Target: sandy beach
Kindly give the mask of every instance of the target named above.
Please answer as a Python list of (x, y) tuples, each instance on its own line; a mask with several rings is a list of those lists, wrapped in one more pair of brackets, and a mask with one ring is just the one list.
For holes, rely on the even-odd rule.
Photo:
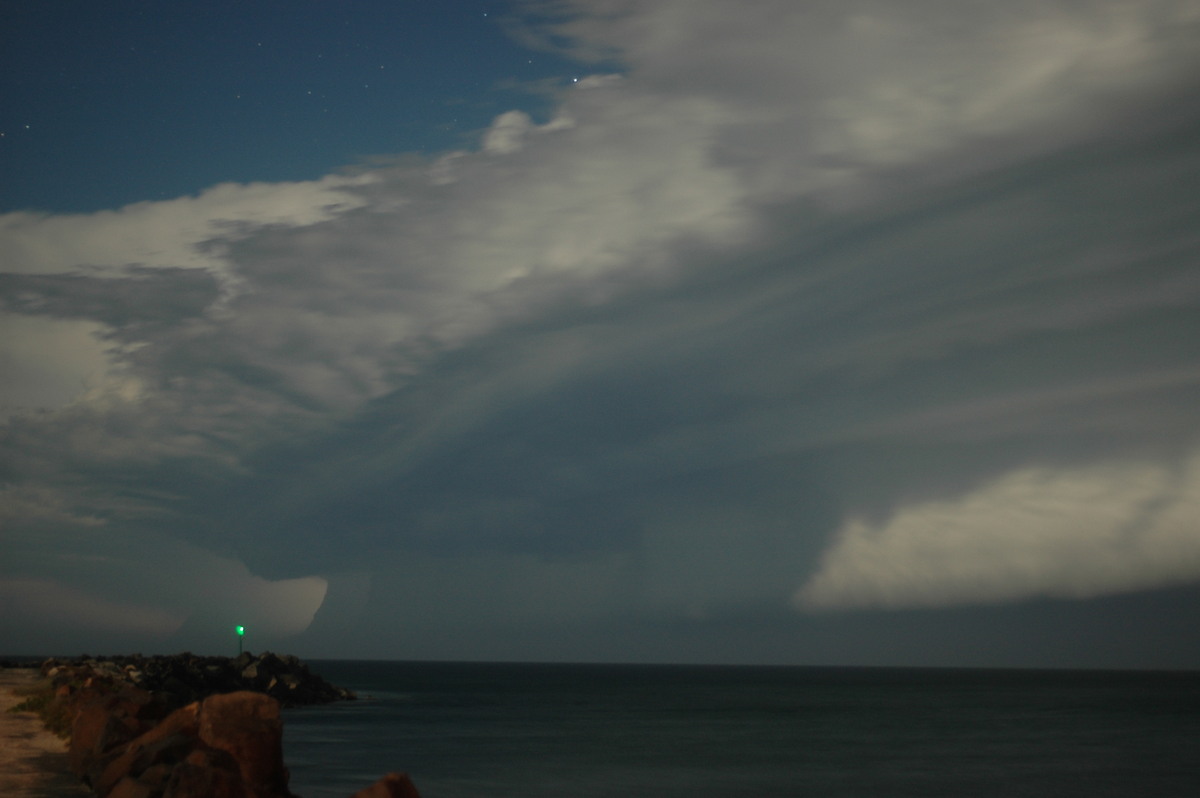
[(13, 690), (35, 683), (37, 672), (32, 669), (0, 669), (0, 795), (10, 798), (56, 798), (60, 796), (89, 795), (87, 788), (68, 771), (66, 743), (44, 728), (39, 717), (31, 712), (9, 713), (8, 709), (19, 703), (24, 697), (14, 694)]

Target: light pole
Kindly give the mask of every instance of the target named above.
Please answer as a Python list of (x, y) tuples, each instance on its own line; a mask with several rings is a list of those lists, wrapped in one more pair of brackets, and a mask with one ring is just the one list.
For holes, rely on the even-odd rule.
[(239, 653), (239, 657), (243, 652), (243, 640), (245, 632), (245, 627), (242, 625), (236, 625), (235, 629), (238, 639)]

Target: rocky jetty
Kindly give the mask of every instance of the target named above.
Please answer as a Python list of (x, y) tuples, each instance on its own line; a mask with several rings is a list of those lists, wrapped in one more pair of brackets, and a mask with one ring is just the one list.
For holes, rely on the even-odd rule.
[(235, 658), (196, 655), (186, 652), (169, 656), (143, 656), (139, 654), (107, 657), (78, 657), (66, 660), (50, 659), (42, 663), (42, 672), (57, 684), (78, 681), (81, 676), (101, 677), (116, 682), (124, 682), (152, 693), (161, 694), (171, 705), (180, 706), (215, 694), (246, 690), (264, 693), (276, 699), (285, 707), (325, 703), (356, 698), (351, 691), (336, 687), (314, 673), (296, 657), (267, 652), (257, 656), (247, 652)]
[[(52, 659), (42, 662), (43, 689), (26, 702), (27, 708), (39, 711), (49, 727), (69, 738), (69, 767), (101, 798), (296, 798), (288, 789), (289, 774), (283, 762), (281, 707), (354, 699), (352, 692), (334, 686), (312, 673), (297, 658), (267, 653), (257, 656), (246, 653), (234, 658), (185, 655)], [(391, 773), (351, 798), (420, 798), (415, 788), (405, 774)]]

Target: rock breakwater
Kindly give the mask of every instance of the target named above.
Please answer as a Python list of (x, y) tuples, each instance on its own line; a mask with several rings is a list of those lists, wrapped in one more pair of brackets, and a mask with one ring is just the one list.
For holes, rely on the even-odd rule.
[[(281, 707), (355, 699), (353, 692), (329, 684), (295, 657), (266, 653), (256, 656), (245, 652), (235, 658), (184, 655), (53, 658), (41, 663), (42, 685), (24, 704), (40, 713), (49, 728), (69, 739), (70, 770), (102, 798), (296, 798), (288, 789), (289, 775), (283, 760)], [(407, 775), (393, 772), (351, 798), (420, 798)]]
[(125, 683), (159, 695), (170, 704), (178, 707), (214, 694), (246, 690), (268, 694), (286, 707), (326, 703), (356, 698), (353, 692), (333, 685), (311, 671), (296, 657), (268, 652), (258, 655), (244, 653), (235, 658), (197, 655), (186, 653), (167, 656), (143, 656), (139, 654), (107, 657), (78, 657), (70, 659), (49, 659), (41, 664), (42, 672), (57, 685), (77, 682), (82, 678), (100, 678), (116, 683)]

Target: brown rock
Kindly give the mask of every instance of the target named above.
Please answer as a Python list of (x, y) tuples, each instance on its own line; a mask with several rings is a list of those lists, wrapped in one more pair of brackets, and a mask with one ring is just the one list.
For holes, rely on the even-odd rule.
[(181, 762), (198, 743), (194, 736), (181, 733), (164, 736), (160, 736), (147, 744), (132, 743), (119, 755), (107, 762), (101, 774), (91, 780), (92, 786), (98, 795), (104, 795), (125, 777), (139, 778), (148, 768), (157, 765), (173, 765)]
[(126, 777), (140, 777), (146, 769), (163, 763), (169, 767), (182, 760), (191, 749), (198, 745), (196, 737), (198, 729), (197, 719), (199, 704), (195, 703), (175, 711), (160, 723), (122, 746), (93, 754), (87, 762), (87, 781), (99, 795), (105, 795), (105, 791), (113, 787)]
[(137, 781), (149, 787), (153, 793), (159, 794), (164, 790), (171, 776), (172, 771), (176, 765), (164, 763), (150, 766), (137, 778)]
[(200, 706), (199, 702), (194, 702), (174, 711), (159, 723), (132, 741), (130, 745), (146, 746), (160, 739), (176, 734), (184, 734), (194, 736), (198, 735), (198, 718)]
[(247, 788), (246, 784), (236, 772), (189, 762), (184, 762), (175, 767), (162, 798), (255, 798), (255, 794)]
[(69, 751), (69, 761), (72, 771), (80, 776), (85, 768), (84, 759), (90, 756), (92, 750), (109, 720), (109, 714), (99, 701), (93, 701), (79, 708), (74, 717), (72, 724)]
[(228, 752), (208, 747), (202, 745), (190, 752), (184, 761), (191, 764), (227, 770), (233, 773), (241, 773), (238, 763)]
[(95, 760), (106, 752), (134, 738), (138, 734), (139, 726), (137, 719), (114, 714), (110, 702), (104, 698), (97, 698), (81, 706), (73, 721), (69, 751), (69, 764), (75, 775), (84, 776)]
[(199, 739), (209, 747), (229, 753), (237, 762), (241, 776), (250, 794), (259, 798), (290, 795), (287, 788), (289, 774), (283, 764), (282, 747), (282, 725), (279, 702), (267, 696), (256, 692), (242, 691), (209, 697), (200, 704), (198, 733)]
[(370, 786), (355, 793), (351, 798), (420, 798), (418, 791), (406, 773), (393, 773), (388, 774)]
[(116, 784), (105, 798), (151, 798), (154, 794), (155, 790), (138, 780), (126, 777)]
[(149, 691), (133, 686), (126, 686), (119, 689), (113, 696), (111, 706), (115, 714), (136, 718), (144, 722), (156, 720), (162, 717), (161, 705)]
[(69, 763), (73, 772), (81, 776), (91, 770), (96, 760), (151, 727), (156, 719), (161, 716), (162, 707), (149, 692), (133, 687), (126, 687), (111, 693), (98, 695), (82, 690), (60, 699), (68, 702), (68, 710), (73, 709), (71, 740), (69, 748)]

